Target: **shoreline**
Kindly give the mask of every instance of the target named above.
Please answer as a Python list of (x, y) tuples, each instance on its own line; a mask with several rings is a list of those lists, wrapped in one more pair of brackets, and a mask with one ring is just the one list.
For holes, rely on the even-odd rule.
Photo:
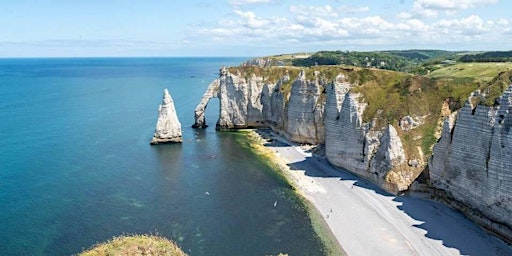
[(328, 255), (337, 256), (344, 256), (348, 255), (332, 231), (332, 227), (326, 222), (320, 211), (307, 195), (299, 180), (295, 179), (299, 177), (292, 175), (287, 162), (282, 158), (278, 156), (272, 148), (274, 148), (264, 144), (268, 143), (268, 139), (271, 135), (262, 129), (245, 129), (240, 130), (246, 132), (251, 150), (252, 150), (261, 157), (269, 161), (267, 164), (286, 180), (293, 189), (295, 194), (297, 195), (304, 205), (311, 221), (312, 226), (316, 233), (319, 237), (328, 251)]
[(316, 156), (304, 148), (293, 143), (269, 129), (257, 129), (248, 131), (251, 148), (268, 158), (272, 167), (280, 170), (282, 174), (301, 196), (305, 199), (314, 228), (328, 249), (332, 249), (333, 244), (344, 253), (350, 255), (371, 255), (377, 252), (381, 255), (461, 255), (465, 254), (480, 255), (512, 255), (512, 247), (482, 229), (461, 214), (441, 203), (424, 199), (402, 196), (396, 196), (388, 193), (374, 184), (332, 165), (323, 157)]

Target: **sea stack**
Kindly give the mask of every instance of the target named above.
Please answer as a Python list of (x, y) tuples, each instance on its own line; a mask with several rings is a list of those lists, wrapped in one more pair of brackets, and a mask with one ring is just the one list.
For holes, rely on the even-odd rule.
[(183, 139), (182, 138), (181, 124), (178, 119), (172, 98), (167, 89), (164, 89), (164, 92), (162, 102), (159, 106), (158, 111), (159, 114), (153, 138), (149, 144), (153, 145), (165, 143), (182, 143)]

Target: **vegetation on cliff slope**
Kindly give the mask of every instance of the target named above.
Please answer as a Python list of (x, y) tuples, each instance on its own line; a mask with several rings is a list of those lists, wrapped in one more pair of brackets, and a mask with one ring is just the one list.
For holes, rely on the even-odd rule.
[(96, 256), (119, 255), (156, 255), (183, 256), (187, 255), (173, 242), (163, 237), (143, 235), (136, 235), (132, 236), (125, 236), (115, 237), (109, 241), (97, 245), (90, 249), (79, 254), (81, 256)]
[[(307, 67), (284, 66), (265, 68), (249, 66), (230, 68), (230, 72), (234, 73), (249, 79), (253, 74), (263, 78), (265, 83), (275, 83), (287, 74), (290, 79), (281, 84), (281, 92), (288, 98), (291, 86), (301, 70), (306, 71), (306, 80), (322, 80), (321, 84), (330, 84), (339, 74), (343, 74), (354, 87), (350, 91), (362, 94), (362, 99), (367, 105), (363, 117), (364, 122), (373, 122), (377, 129), (388, 124), (395, 126), (399, 133), (408, 159), (421, 159), (425, 161), (430, 156), (432, 147), (436, 141), (443, 117), (463, 106), (472, 92), (480, 90), (481, 97), (478, 101), (480, 105), (492, 106), (511, 81), (512, 71), (512, 63), (469, 63), (447, 64), (440, 63), (435, 65), (435, 70), (424, 76), (416, 74), (372, 68), (365, 68), (343, 65), (318, 65)], [(401, 120), (408, 115), (420, 124), (414, 129), (400, 129), (399, 125)], [(442, 114), (443, 104), (446, 110)], [(409, 52), (412, 55), (420, 53)], [(325, 94), (320, 99), (325, 100)], [(441, 52), (437, 56), (444, 56)]]

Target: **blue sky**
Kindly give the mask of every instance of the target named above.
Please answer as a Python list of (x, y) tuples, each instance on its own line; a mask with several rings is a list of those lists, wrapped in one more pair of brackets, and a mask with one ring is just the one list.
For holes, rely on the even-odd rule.
[(277, 0), (189, 0), (185, 1), (169, 0), (84, 0), (80, 1), (58, 0), (17, 0), (1, 2), (0, 11), (0, 57), (81, 57), (104, 56), (257, 56), (283, 53), (308, 52), (323, 50), (372, 50), (395, 49), (496, 50), (511, 50), (512, 28), (512, 0), (365, 0), (353, 1), (339, 0), (295, 1)]

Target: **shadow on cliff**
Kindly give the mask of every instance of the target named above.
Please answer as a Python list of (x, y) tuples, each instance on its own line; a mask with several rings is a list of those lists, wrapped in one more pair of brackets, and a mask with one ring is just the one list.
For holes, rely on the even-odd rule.
[[(397, 203), (397, 208), (412, 218), (419, 224), (412, 225), (412, 228), (424, 229), (425, 237), (438, 241), (448, 248), (452, 248), (459, 251), (463, 255), (511, 255), (512, 249), (496, 238), (490, 236), (483, 230), (460, 213), (440, 203), (425, 199), (403, 196), (395, 196), (382, 189), (373, 183), (339, 168), (332, 166), (325, 158), (313, 156), (301, 161), (292, 163), (288, 165), (292, 171), (305, 171), (306, 175), (311, 177), (336, 178), (345, 181), (353, 182), (352, 188), (359, 187), (375, 192), (378, 196), (393, 197), (393, 201)], [(284, 142), (282, 146), (287, 146)], [(341, 182), (339, 186), (344, 186)]]

